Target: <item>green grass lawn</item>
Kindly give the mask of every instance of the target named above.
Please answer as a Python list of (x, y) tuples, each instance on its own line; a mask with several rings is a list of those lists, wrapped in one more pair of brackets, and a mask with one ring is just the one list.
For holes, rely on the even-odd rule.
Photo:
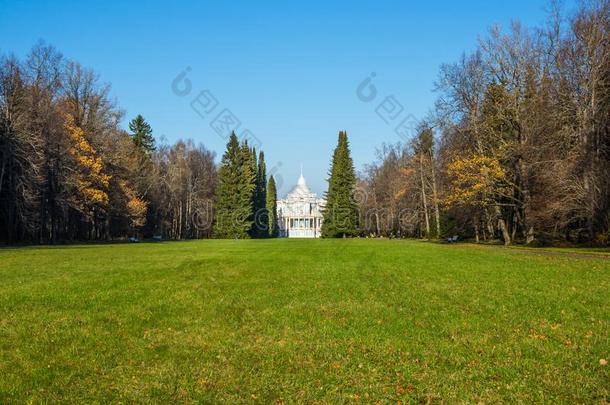
[(367, 240), (209, 241), (0, 249), (0, 403), (21, 402), (234, 402), (397, 402), (533, 402), (603, 403), (610, 400), (610, 367), (599, 360), (610, 360), (610, 260), (562, 256), (409, 241)]

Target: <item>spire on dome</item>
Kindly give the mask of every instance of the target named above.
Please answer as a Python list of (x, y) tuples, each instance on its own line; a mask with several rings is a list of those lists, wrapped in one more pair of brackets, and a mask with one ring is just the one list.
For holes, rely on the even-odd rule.
[(306, 189), (308, 193), (309, 191), (307, 187), (306, 182), (306, 181), (303, 175), (303, 164), (301, 163), (300, 167), (301, 171), (300, 172), (300, 176), (297, 182), (297, 186), (302, 189)]
[(293, 196), (294, 197), (298, 197), (309, 196), (312, 194), (307, 185), (306, 181), (304, 177), (301, 168), (301, 173), (298, 180), (296, 185), (292, 190), (292, 191), (288, 193), (287, 197)]
[(305, 187), (306, 189), (306, 181), (303, 175), (302, 171), (301, 169), (301, 173), (299, 178), (297, 182), (297, 185), (301, 187), (301, 188)]

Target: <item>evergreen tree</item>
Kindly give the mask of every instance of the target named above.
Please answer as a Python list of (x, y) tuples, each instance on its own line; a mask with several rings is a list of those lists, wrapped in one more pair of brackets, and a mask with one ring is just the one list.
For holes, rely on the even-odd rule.
[(341, 130), (338, 137), (338, 143), (333, 155), (328, 188), (326, 195), (326, 206), (323, 212), (323, 220), (321, 232), (322, 236), (327, 238), (336, 237), (343, 237), (356, 235), (358, 231), (358, 208), (354, 196), (354, 190), (356, 183), (356, 177), (352, 159), (350, 154), (349, 145), (346, 132)]
[(267, 198), (267, 188), (266, 167), (263, 150), (259, 152), (256, 185), (256, 207), (255, 212), (257, 216), (257, 237), (269, 237), (268, 217), (269, 215), (266, 208)]
[(257, 229), (255, 221), (257, 188), (257, 178), (258, 166), (255, 148), (250, 148), (246, 140), (242, 144), (242, 152), (246, 161), (246, 165), (248, 166), (248, 170), (250, 174), (248, 178), (251, 180), (250, 208), (249, 219), (251, 225), (249, 232), (250, 237), (255, 238), (257, 237)]
[(270, 237), (279, 237), (279, 230), (277, 218), (277, 195), (276, 184), (273, 175), (271, 175), (267, 186), (266, 195), (266, 207), (268, 215), (269, 224), (268, 231)]
[(252, 171), (251, 153), (246, 142), (240, 146), (236, 134), (232, 133), (227, 144), (227, 150), (223, 156), (218, 174), (218, 183), (216, 196), (215, 219), (213, 233), (216, 238), (248, 238), (252, 225), (252, 197), (254, 186), (255, 172)]
[(132, 139), (136, 146), (137, 146), (147, 153), (152, 153), (155, 149), (155, 142), (154, 138), (152, 134), (152, 130), (151, 126), (147, 123), (142, 115), (138, 115), (133, 119), (129, 122), (129, 128), (132, 133), (130, 135)]

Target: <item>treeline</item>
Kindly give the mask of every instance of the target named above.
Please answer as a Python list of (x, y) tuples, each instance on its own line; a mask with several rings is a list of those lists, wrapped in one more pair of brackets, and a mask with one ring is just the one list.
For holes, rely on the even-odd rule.
[[(151, 128), (140, 115), (130, 122), (130, 132), (123, 131), (119, 125), (123, 113), (108, 96), (109, 87), (101, 83), (94, 72), (64, 57), (51, 46), (37, 44), (23, 61), (9, 56), (0, 58), (0, 242), (49, 243), (76, 240), (106, 240), (141, 235), (178, 239), (210, 236), (209, 202), (214, 196), (217, 176), (213, 153), (191, 141), (180, 141), (172, 145), (156, 145)], [(201, 224), (192, 218), (203, 219)]]
[[(428, 117), (417, 126), (410, 142), (382, 147), (375, 161), (356, 179), (346, 134), (342, 131), (332, 159), (322, 233), (324, 237), (345, 237), (363, 235), (439, 238), (456, 235), (478, 241), (500, 240), (506, 243), (549, 243), (557, 241), (609, 244), (610, 232), (610, 0), (585, 1), (569, 19), (553, 10), (545, 27), (528, 29), (515, 22), (507, 33), (494, 27), (473, 52), (462, 57), (458, 62), (442, 66), (437, 84), (438, 101)], [(274, 177), (267, 178), (264, 155), (232, 134), (219, 167), (214, 164), (214, 153), (190, 141), (156, 145), (151, 126), (139, 115), (129, 123), (129, 132), (119, 128), (123, 113), (108, 96), (108, 86), (101, 83), (95, 73), (65, 58), (52, 47), (38, 44), (22, 62), (11, 56), (0, 59), (0, 242), (25, 242), (44, 243), (77, 240), (106, 240), (138, 236), (177, 239), (209, 237), (230, 238), (261, 238), (278, 236)]]
[(442, 66), (437, 85), (439, 97), (432, 113), (417, 129), (412, 141), (406, 144), (386, 146), (380, 151), (378, 160), (366, 168), (360, 181), (362, 229), (365, 234), (429, 237), (458, 235), (479, 240), (499, 239), (505, 243), (537, 241), (541, 243), (556, 241), (608, 243), (610, 218), (610, 1), (601, 0), (583, 3), (575, 14), (566, 19), (557, 9), (550, 13), (547, 26), (530, 30), (515, 22), (507, 33), (493, 27), (474, 52), (463, 56), (459, 62)]

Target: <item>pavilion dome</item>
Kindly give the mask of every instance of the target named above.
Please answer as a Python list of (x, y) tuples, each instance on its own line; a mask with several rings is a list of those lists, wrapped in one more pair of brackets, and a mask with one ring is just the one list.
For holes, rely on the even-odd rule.
[(304, 177), (301, 173), (296, 186), (288, 193), (287, 198), (295, 198), (312, 197), (314, 193), (312, 193), (308, 186)]

